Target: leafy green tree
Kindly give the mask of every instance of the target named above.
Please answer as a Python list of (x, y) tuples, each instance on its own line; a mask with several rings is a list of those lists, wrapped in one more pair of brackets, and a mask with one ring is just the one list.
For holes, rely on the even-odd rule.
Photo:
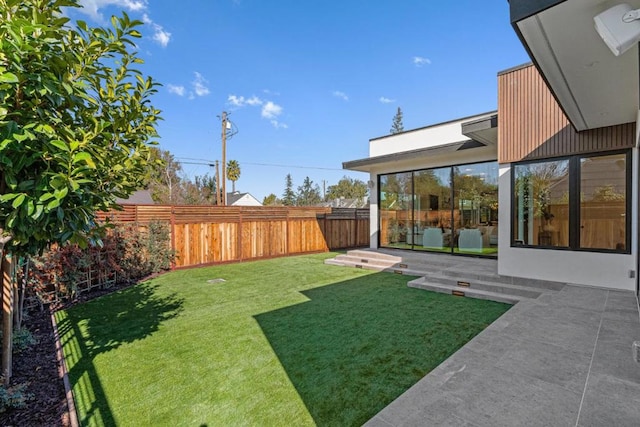
[(274, 206), (279, 205), (282, 203), (277, 197), (275, 194), (272, 193), (267, 196), (264, 197), (262, 204), (265, 206)]
[(291, 175), (287, 174), (285, 181), (285, 189), (281, 201), (284, 206), (294, 206), (296, 203), (296, 196), (293, 190), (293, 183)]
[(314, 185), (312, 180), (307, 176), (304, 180), (302, 185), (298, 187), (298, 192), (296, 198), (296, 204), (299, 206), (308, 206), (315, 205), (319, 204), (322, 200), (320, 189), (318, 185)]
[(93, 218), (96, 210), (106, 210), (114, 206), (116, 197), (125, 197), (142, 186), (149, 155), (149, 140), (157, 135), (155, 128), (160, 112), (150, 104), (150, 98), (156, 91), (157, 84), (149, 77), (145, 78), (133, 67), (142, 61), (129, 51), (140, 34), (135, 28), (142, 22), (130, 20), (127, 15), (111, 18), (112, 28), (90, 28), (81, 20), (74, 27), (62, 12), (62, 7), (78, 7), (78, 0), (30, 0), (18, 1), (0, 0), (0, 164), (0, 228), (12, 236), (10, 248), (13, 253), (34, 254), (52, 242), (67, 242), (84, 243), (95, 227)]
[(193, 181), (187, 179), (182, 181), (181, 186), (181, 190), (182, 196), (177, 203), (191, 205), (215, 205), (215, 198), (216, 184), (215, 177), (206, 174), (201, 176), (195, 176)]
[(7, 245), (13, 256), (39, 253), (52, 242), (85, 244), (100, 237), (94, 218), (95, 211), (113, 208), (117, 197), (125, 198), (145, 184), (150, 140), (156, 136), (156, 126), (160, 112), (150, 103), (157, 85), (152, 78), (143, 76), (135, 67), (142, 62), (132, 50), (140, 34), (136, 29), (142, 22), (130, 20), (128, 16), (112, 17), (110, 28), (90, 28), (82, 20), (73, 25), (63, 11), (63, 7), (79, 7), (79, 0), (0, 0), (0, 230), (3, 237), (11, 238)]
[(403, 115), (402, 111), (400, 107), (398, 107), (397, 111), (394, 117), (393, 116), (392, 126), (389, 133), (394, 134), (399, 133), (404, 131), (403, 120)]
[(331, 200), (342, 198), (353, 199), (358, 199), (362, 201), (358, 206), (363, 206), (366, 202), (365, 200), (368, 194), (368, 187), (363, 181), (345, 176), (339, 180), (337, 184), (329, 186), (328, 189), (326, 199)]
[(227, 163), (226, 173), (229, 180), (232, 181), (232, 192), (235, 192), (235, 183), (239, 178), (241, 174), (240, 164), (235, 160), (229, 160)]

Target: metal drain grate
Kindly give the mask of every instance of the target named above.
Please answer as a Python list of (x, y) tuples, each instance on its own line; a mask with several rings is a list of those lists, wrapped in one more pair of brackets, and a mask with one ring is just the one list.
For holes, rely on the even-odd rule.
[(216, 278), (218, 279), (213, 279), (207, 280), (207, 283), (214, 284), (226, 282), (226, 280), (221, 278)]

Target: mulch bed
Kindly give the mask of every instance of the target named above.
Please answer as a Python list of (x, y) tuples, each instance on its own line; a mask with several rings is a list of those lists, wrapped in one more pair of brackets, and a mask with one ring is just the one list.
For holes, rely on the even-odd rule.
[[(36, 340), (37, 344), (13, 356), (13, 375), (10, 385), (27, 384), (26, 392), (31, 396), (25, 407), (20, 409), (11, 409), (4, 413), (0, 413), (0, 426), (30, 426), (65, 427), (70, 426), (69, 417), (63, 382), (59, 375), (55, 339), (51, 322), (51, 315), (49, 309), (31, 312), (24, 324), (31, 332)], [(54, 310), (66, 308), (133, 285), (135, 283), (124, 283), (105, 289), (97, 289), (84, 293), (69, 303), (50, 308)], [(144, 280), (157, 276), (157, 274), (143, 279)]]
[(13, 375), (10, 385), (27, 384), (26, 392), (32, 397), (27, 403), (26, 407), (21, 409), (12, 409), (0, 415), (0, 426), (70, 426), (69, 421), (64, 386), (58, 372), (58, 364), (56, 356), (56, 346), (52, 327), (48, 311), (32, 313), (25, 325), (32, 333), (37, 342), (37, 344), (13, 356)]

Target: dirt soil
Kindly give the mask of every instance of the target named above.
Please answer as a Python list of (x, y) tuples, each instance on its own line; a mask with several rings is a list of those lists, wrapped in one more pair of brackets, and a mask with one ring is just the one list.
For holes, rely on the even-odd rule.
[(26, 392), (31, 395), (25, 408), (10, 410), (0, 415), (0, 426), (70, 426), (64, 388), (62, 380), (59, 376), (54, 335), (49, 312), (33, 312), (25, 325), (32, 333), (37, 342), (37, 344), (13, 356), (13, 376), (11, 380), (11, 386), (19, 384), (27, 384)]

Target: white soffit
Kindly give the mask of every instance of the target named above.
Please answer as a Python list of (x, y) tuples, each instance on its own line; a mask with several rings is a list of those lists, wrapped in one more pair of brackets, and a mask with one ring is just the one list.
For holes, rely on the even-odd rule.
[[(546, 10), (517, 22), (516, 25), (535, 62), (547, 81), (569, 119), (578, 131), (583, 130), (634, 122), (638, 111), (639, 82), (638, 65), (638, 49), (637, 45), (619, 57), (614, 56), (595, 30), (593, 17), (605, 10), (624, 1), (582, 0), (567, 0)], [(623, 0), (635, 8), (640, 8), (640, 0)]]

